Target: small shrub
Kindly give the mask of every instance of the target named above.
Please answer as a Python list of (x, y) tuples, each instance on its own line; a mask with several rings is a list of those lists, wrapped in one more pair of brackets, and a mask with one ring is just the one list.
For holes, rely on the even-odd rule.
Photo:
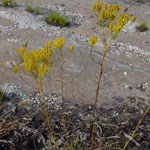
[(147, 31), (148, 30), (148, 26), (146, 22), (143, 22), (139, 24), (136, 28), (137, 31), (142, 32)]
[(27, 12), (32, 13), (34, 12), (34, 10), (32, 6), (30, 5), (28, 5), (26, 9)]
[(28, 5), (26, 9), (27, 12), (32, 13), (36, 15), (39, 15), (40, 13), (40, 8), (39, 7), (35, 7), (35, 8), (30, 5)]
[(57, 26), (64, 27), (69, 25), (69, 22), (66, 16), (59, 14), (61, 13), (55, 12), (51, 12), (53, 13), (48, 13), (46, 17), (46, 19), (47, 23), (52, 25)]
[(35, 15), (39, 15), (40, 13), (40, 8), (39, 7), (35, 7), (34, 9), (34, 13)]
[(5, 7), (10, 7), (8, 6), (12, 7), (14, 3), (14, 1), (12, 0), (2, 0), (2, 6)]

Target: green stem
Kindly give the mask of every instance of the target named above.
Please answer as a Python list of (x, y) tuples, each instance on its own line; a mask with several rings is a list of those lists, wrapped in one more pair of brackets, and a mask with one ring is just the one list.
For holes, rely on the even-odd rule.
[(61, 104), (62, 108), (62, 122), (64, 125), (64, 131), (66, 137), (66, 131), (67, 133), (66, 129), (66, 125), (65, 114), (65, 110), (64, 103), (65, 105), (64, 98), (64, 62), (62, 50), (60, 50), (60, 55), (61, 69), (61, 74), (60, 72), (61, 76), (61, 88), (62, 102), (62, 106)]
[(43, 82), (42, 78), (41, 80), (40, 78), (38, 81), (37, 79), (38, 88), (40, 97), (39, 98), (40, 106), (43, 118), (43, 120), (48, 130), (48, 134), (51, 144), (54, 144), (56, 149), (58, 149), (58, 147), (56, 143), (55, 144), (55, 139), (53, 131), (51, 127), (51, 122), (49, 116), (48, 107), (45, 100), (44, 99), (43, 83)]

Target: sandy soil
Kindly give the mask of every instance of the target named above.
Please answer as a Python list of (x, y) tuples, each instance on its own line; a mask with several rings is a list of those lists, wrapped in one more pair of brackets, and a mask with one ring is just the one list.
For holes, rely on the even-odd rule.
[[(10, 61), (19, 61), (15, 51), (17, 48), (29, 41), (28, 48), (37, 48), (41, 46), (49, 39), (55, 38), (55, 36), (51, 36), (57, 31), (61, 36), (65, 37), (66, 43), (66, 47), (72, 43), (76, 47), (74, 55), (70, 55), (66, 49), (63, 50), (66, 58), (65, 67), (65, 98), (80, 103), (92, 103), (95, 96), (96, 81), (96, 77), (98, 70), (98, 65), (93, 62), (92, 61), (89, 56), (89, 47), (87, 41), (80, 41), (76, 36), (85, 37), (85, 40), (93, 34), (98, 34), (99, 30), (96, 24), (96, 18), (92, 12), (91, 8), (92, 0), (60, 0), (50, 1), (46, 0), (40, 1), (42, 0), (16, 0), (16, 2), (23, 3), (27, 5), (45, 6), (54, 4), (65, 5), (67, 11), (83, 14), (83, 20), (80, 26), (60, 29), (60, 28), (55, 29), (45, 23), (41, 15), (38, 17), (26, 12), (25, 6), (20, 6), (12, 8), (4, 8), (0, 5), (0, 83), (9, 82), (17, 84), (27, 91), (34, 90), (31, 86), (25, 83), (19, 76), (14, 74), (10, 68)], [(112, 47), (111, 51), (108, 55), (105, 64), (103, 79), (101, 87), (100, 101), (109, 103), (116, 98), (125, 100), (129, 97), (142, 98), (148, 103), (150, 102), (150, 31), (142, 33), (137, 32), (132, 28), (127, 33), (122, 31), (116, 42)], [(129, 12), (137, 16), (136, 24), (145, 20), (150, 28), (150, 7), (149, 3), (126, 3), (122, 0), (120, 3), (124, 5), (124, 8), (128, 8)], [(53, 71), (49, 73), (44, 81), (44, 88), (47, 93), (55, 93), (60, 94), (59, 73), (59, 64), (56, 60)], [(31, 18), (31, 27), (25, 28), (25, 24), (21, 25), (23, 18)], [(101, 45), (99, 42), (95, 48), (95, 55), (97, 58), (101, 57)], [(31, 77), (23, 74), (23, 78), (28, 82), (34, 86), (36, 84)], [(41, 21), (44, 27), (42, 28), (37, 25)], [(35, 22), (37, 29), (33, 28)], [(13, 19), (16, 15), (18, 18)], [(43, 29), (46, 28), (46, 31)]]

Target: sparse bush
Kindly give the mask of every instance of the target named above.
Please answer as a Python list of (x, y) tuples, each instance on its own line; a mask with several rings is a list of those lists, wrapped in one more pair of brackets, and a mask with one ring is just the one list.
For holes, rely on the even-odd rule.
[(148, 30), (148, 26), (146, 22), (143, 22), (139, 24), (136, 28), (137, 31), (142, 32), (147, 31)]
[(12, 0), (2, 0), (2, 6), (5, 7), (12, 7), (14, 3), (14, 1)]
[(69, 21), (68, 21), (67, 17), (57, 12), (50, 12), (52, 13), (48, 13), (46, 17), (46, 19), (47, 23), (52, 25), (57, 26), (64, 27), (69, 25)]
[(35, 15), (39, 15), (40, 13), (40, 8), (39, 7), (35, 7), (34, 9), (34, 13)]
[(28, 5), (26, 9), (27, 12), (32, 13), (36, 15), (39, 15), (40, 13), (40, 8), (39, 7), (35, 7), (35, 8), (30, 5)]
[(27, 12), (32, 13), (34, 12), (34, 10), (32, 6), (30, 5), (28, 5), (26, 9)]

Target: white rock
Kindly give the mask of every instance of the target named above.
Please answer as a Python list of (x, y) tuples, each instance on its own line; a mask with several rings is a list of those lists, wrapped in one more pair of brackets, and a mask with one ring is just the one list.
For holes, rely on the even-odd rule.
[(124, 75), (127, 75), (127, 72), (124, 72)]
[(15, 64), (16, 66), (16, 62), (14, 61), (6, 61), (5, 65), (8, 69), (12, 69)]

